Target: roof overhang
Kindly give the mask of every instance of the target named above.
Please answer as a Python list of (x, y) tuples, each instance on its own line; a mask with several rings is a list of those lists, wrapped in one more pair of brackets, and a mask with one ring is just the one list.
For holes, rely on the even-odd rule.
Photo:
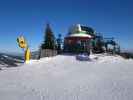
[(90, 39), (94, 37), (88, 34), (72, 34), (66, 37), (67, 38), (75, 37), (82, 38), (90, 38)]

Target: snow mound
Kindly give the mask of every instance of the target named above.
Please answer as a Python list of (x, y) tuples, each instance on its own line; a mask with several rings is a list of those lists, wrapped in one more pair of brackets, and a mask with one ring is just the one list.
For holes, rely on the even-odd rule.
[(101, 54), (97, 55), (90, 55), (90, 59), (93, 61), (88, 61), (84, 62), (76, 60), (76, 56), (68, 56), (60, 55), (55, 57), (43, 58), (39, 60), (32, 60), (27, 64), (21, 65), (20, 67), (16, 67), (5, 70), (1, 70), (0, 73), (0, 99), (3, 100), (132, 100), (133, 98), (133, 66), (133, 60), (126, 60), (122, 58), (119, 56), (113, 56), (105, 54)]

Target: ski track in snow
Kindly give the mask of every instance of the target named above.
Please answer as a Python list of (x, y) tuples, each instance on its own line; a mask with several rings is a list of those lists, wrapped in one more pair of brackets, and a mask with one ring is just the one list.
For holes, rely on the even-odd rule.
[(75, 56), (66, 56), (61, 55), (51, 58), (44, 58), (40, 60), (33, 60), (28, 64), (21, 65), (20, 67), (8, 68), (10, 69), (2, 70), (0, 72), (0, 100), (133, 100), (133, 60), (129, 59), (130, 60), (126, 60), (118, 56), (98, 55), (92, 55), (89, 57), (93, 60), (87, 62), (85, 61), (79, 61), (75, 60)]

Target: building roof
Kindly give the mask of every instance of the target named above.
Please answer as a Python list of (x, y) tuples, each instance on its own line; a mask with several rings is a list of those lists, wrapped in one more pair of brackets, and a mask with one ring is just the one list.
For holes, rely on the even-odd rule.
[(94, 36), (95, 32), (92, 28), (84, 26), (82, 26), (79, 24), (75, 25), (74, 24), (71, 28), (70, 26), (69, 32), (67, 37), (87, 37), (92, 38)]
[(95, 30), (93, 28), (85, 26), (81, 26), (81, 30), (84, 31), (88, 32), (87, 33), (87, 34), (94, 35), (95, 35)]
[(88, 34), (85, 33), (87, 32), (79, 32), (77, 33), (71, 34), (67, 37), (85, 37), (92, 38), (92, 36)]

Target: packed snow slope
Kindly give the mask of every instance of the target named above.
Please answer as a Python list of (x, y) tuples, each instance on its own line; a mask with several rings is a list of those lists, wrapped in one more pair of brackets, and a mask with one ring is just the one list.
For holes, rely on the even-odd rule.
[(128, 61), (124, 59), (119, 56), (111, 56), (107, 55), (103, 54), (105, 55), (92, 55), (90, 56), (91, 60), (89, 61), (79, 61), (75, 59), (75, 56), (66, 56), (60, 55), (55, 57), (49, 58), (44, 58), (40, 60), (33, 60), (28, 64), (21, 65), (20, 67), (16, 67), (12, 68), (4, 69), (0, 71), (0, 100), (133, 100), (133, 60), (129, 59)]

